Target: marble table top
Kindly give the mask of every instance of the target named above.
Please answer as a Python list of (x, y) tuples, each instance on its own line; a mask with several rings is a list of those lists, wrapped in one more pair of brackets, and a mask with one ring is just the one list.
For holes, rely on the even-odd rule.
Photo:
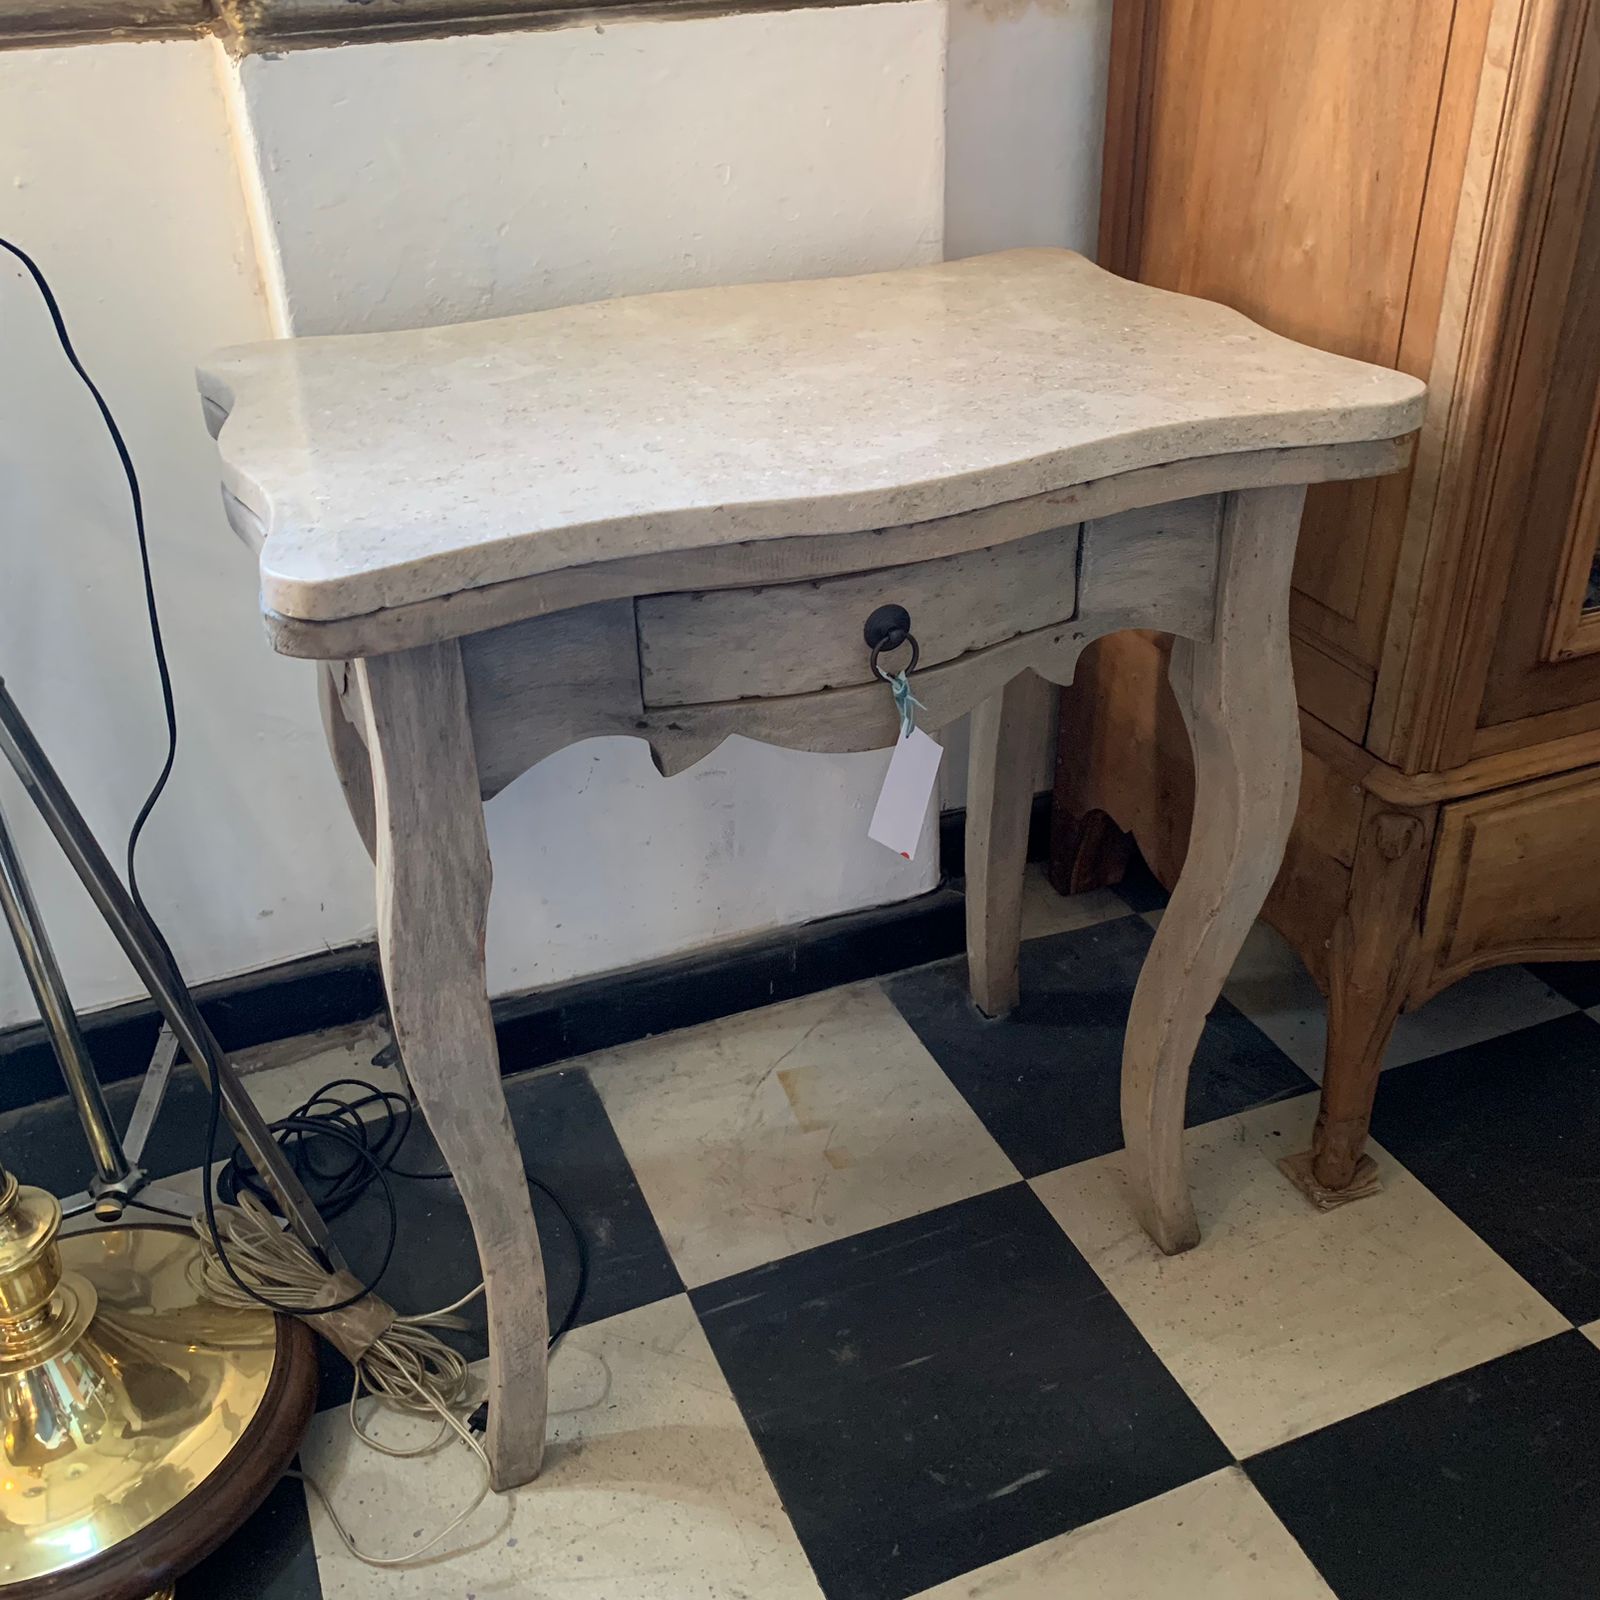
[(669, 292), (429, 330), (285, 340), (222, 351), (198, 375), (239, 523), (258, 544), (264, 608), (302, 620), (336, 619), (583, 563), (784, 536), (848, 532), (954, 514), (1147, 466), (1219, 453), (1396, 438), (1419, 426), (1425, 389), (1414, 378), (1289, 342), (1221, 306), (1130, 283), (1065, 250), (1029, 249), (862, 277)]

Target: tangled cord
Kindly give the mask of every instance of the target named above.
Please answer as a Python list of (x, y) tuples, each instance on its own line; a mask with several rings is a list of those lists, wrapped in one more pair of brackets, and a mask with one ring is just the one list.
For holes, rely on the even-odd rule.
[[(318, 1500), (345, 1548), (357, 1559), (374, 1568), (400, 1568), (416, 1563), (465, 1523), (491, 1491), (490, 1466), (477, 1431), (458, 1414), (470, 1380), (468, 1361), (434, 1330), (465, 1327), (457, 1313), (485, 1291), (482, 1282), (457, 1300), (432, 1312), (397, 1316), (354, 1361), (355, 1378), (347, 1412), (353, 1432), (364, 1444), (390, 1457), (404, 1459), (431, 1454), (453, 1433), (477, 1458), (482, 1479), (472, 1500), (426, 1541), (402, 1555), (377, 1556), (360, 1548), (321, 1485), (308, 1474), (297, 1474)], [(332, 1079), (271, 1127), (275, 1139), (326, 1218), (344, 1215), (374, 1183), (383, 1191), (390, 1223), (384, 1266), (393, 1254), (398, 1219), (390, 1177), (419, 1181), (447, 1181), (448, 1171), (412, 1171), (394, 1165), (416, 1121), (415, 1107), (407, 1096), (356, 1078)], [(328, 1272), (277, 1219), (271, 1193), (243, 1150), (236, 1150), (218, 1174), (216, 1187), (226, 1202), (193, 1224), (201, 1246), (200, 1278), (206, 1295), (223, 1304), (250, 1308), (266, 1299), (296, 1314), (312, 1316), (328, 1309)], [(376, 1438), (362, 1423), (359, 1402), (367, 1395), (400, 1412), (438, 1417), (439, 1429), (414, 1448), (397, 1448)], [(587, 1288), (588, 1258), (584, 1238), (560, 1197), (539, 1179), (524, 1175), (553, 1205), (574, 1240), (577, 1280), (572, 1300), (549, 1337), (551, 1351), (573, 1324)]]
[[(398, 1213), (391, 1178), (422, 1182), (447, 1182), (453, 1177), (448, 1170), (416, 1171), (395, 1164), (417, 1121), (415, 1104), (408, 1094), (381, 1088), (362, 1078), (331, 1079), (288, 1113), (269, 1125), (275, 1140), (325, 1220), (341, 1217), (375, 1184), (382, 1190), (389, 1228), (381, 1264), (368, 1286), (375, 1289), (392, 1259), (398, 1231)], [(573, 1298), (549, 1337), (551, 1351), (572, 1325), (588, 1288), (589, 1260), (584, 1236), (558, 1193), (526, 1170), (525, 1181), (548, 1200), (572, 1238), (577, 1272)], [(252, 1195), (268, 1212), (277, 1212), (276, 1199), (242, 1147), (236, 1147), (217, 1176), (216, 1191), (228, 1205)], [(224, 1242), (220, 1263), (225, 1269), (232, 1257), (231, 1241)], [(234, 1288), (249, 1293), (252, 1286), (235, 1281)], [(285, 1303), (285, 1312), (301, 1309)]]
[[(396, 1318), (354, 1362), (355, 1379), (347, 1410), (352, 1430), (365, 1445), (393, 1458), (412, 1458), (433, 1452), (452, 1431), (476, 1457), (482, 1474), (478, 1490), (469, 1503), (432, 1537), (401, 1556), (377, 1556), (359, 1547), (320, 1484), (308, 1474), (296, 1474), (317, 1497), (342, 1542), (353, 1556), (372, 1567), (391, 1568), (413, 1564), (461, 1526), (491, 1492), (490, 1466), (481, 1442), (455, 1412), (470, 1380), (467, 1360), (432, 1330), (465, 1325), (455, 1313), (483, 1292), (483, 1283), (440, 1310)], [(325, 1301), (328, 1275), (297, 1239), (280, 1225), (260, 1198), (246, 1190), (236, 1203), (216, 1208), (216, 1224), (236, 1272), (273, 1291), (274, 1296), (310, 1315)], [(362, 1425), (358, 1402), (367, 1393), (401, 1412), (437, 1416), (441, 1425), (433, 1437), (415, 1448), (401, 1449), (379, 1440)], [(224, 1305), (254, 1310), (257, 1297), (239, 1286), (219, 1255), (217, 1241), (201, 1217), (193, 1224), (201, 1246), (200, 1279), (205, 1295)]]

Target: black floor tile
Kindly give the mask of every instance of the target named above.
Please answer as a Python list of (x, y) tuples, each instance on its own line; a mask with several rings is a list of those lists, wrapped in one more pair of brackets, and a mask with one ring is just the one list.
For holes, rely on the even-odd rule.
[(178, 1581), (177, 1600), (322, 1600), (304, 1490), (298, 1480), (282, 1478), (255, 1514), (209, 1557)]
[(1579, 1324), (1600, 1317), (1600, 1205), (1596, 1204), (1596, 1141), (1600, 1123), (1600, 1025), (1579, 1012), (1389, 1071), (1379, 1081), (1373, 1135), (1559, 1310)]
[[(504, 1088), (528, 1172), (557, 1194), (583, 1236), (588, 1260), (588, 1283), (576, 1323), (590, 1323), (681, 1291), (681, 1281), (595, 1090), (582, 1070), (573, 1068), (508, 1079)], [(472, 1288), (480, 1274), (467, 1217), (453, 1182), (394, 1179), (393, 1187), (399, 1219), (399, 1244), (380, 1290), (400, 1310), (413, 1312), (446, 1304)], [(560, 1320), (577, 1290), (578, 1254), (570, 1231), (548, 1196), (535, 1188), (534, 1207), (545, 1261), (552, 1323)], [(333, 1229), (362, 1277), (376, 1270), (387, 1233), (386, 1209), (379, 1193), (372, 1189)], [(406, 1171), (435, 1172), (444, 1167), (436, 1146), (419, 1119), (396, 1164)], [(480, 1299), (462, 1311), (467, 1328), (447, 1337), (472, 1360), (488, 1353), (483, 1307)], [(349, 1392), (348, 1365), (324, 1344), (321, 1406), (343, 1403)]]
[(1593, 1600), (1600, 1592), (1600, 1475), (1595, 1474), (1594, 1440), (1600, 1432), (1600, 1352), (1574, 1331), (1453, 1376), (1248, 1461), (1249, 1476), (1342, 1600)]
[(1140, 913), (1164, 908), (1170, 898), (1168, 892), (1151, 871), (1136, 849), (1132, 853), (1123, 877), (1114, 887), (1116, 892), (1135, 911)]
[[(0, 1159), (25, 1183), (36, 1184), (62, 1197), (85, 1188), (94, 1170), (81, 1126), (70, 1102), (63, 1097), (0, 1114)], [(173, 1072), (161, 1111), (145, 1149), (143, 1165), (152, 1177), (168, 1176), (201, 1165), (210, 1095), (194, 1070), (184, 1065)], [(112, 1084), (104, 1090), (107, 1104), (118, 1132), (125, 1130), (139, 1087), (139, 1079)], [(227, 1155), (234, 1147), (233, 1137), (224, 1124), (219, 1136), (219, 1155)]]
[(829, 1600), (895, 1600), (1225, 1466), (1229, 1454), (1029, 1188), (1016, 1185), (782, 1260), (692, 1292), (694, 1306)]
[(1528, 970), (1551, 988), (1574, 1004), (1584, 1008), (1600, 1005), (1600, 962), (1578, 962), (1529, 963)]
[[(1142, 918), (1128, 917), (1023, 943), (1021, 959), (1021, 1003), (1011, 1016), (994, 1022), (980, 1015), (968, 997), (963, 958), (885, 979), (885, 990), (1021, 1172), (1030, 1177), (1122, 1147), (1119, 1109), (1121, 1053), (1132, 992), (1153, 934)], [(1191, 1073), (1187, 1121), (1197, 1124), (1311, 1090), (1312, 1082), (1268, 1038), (1224, 999), (1208, 1019)]]
[[(528, 1171), (557, 1193), (585, 1239), (589, 1268), (588, 1283), (576, 1324), (591, 1323), (680, 1292), (683, 1284), (597, 1093), (583, 1069), (573, 1068), (515, 1077), (506, 1083), (507, 1100)], [(552, 1317), (566, 1309), (576, 1282), (551, 1278)], [(541, 1219), (541, 1236), (549, 1236), (544, 1220), (548, 1201), (535, 1191), (535, 1211)], [(572, 1248), (558, 1245), (564, 1259), (575, 1267)]]

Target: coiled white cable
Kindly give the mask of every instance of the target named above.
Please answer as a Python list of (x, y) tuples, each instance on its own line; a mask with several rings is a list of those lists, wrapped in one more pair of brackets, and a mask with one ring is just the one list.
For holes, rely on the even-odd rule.
[[(434, 1328), (463, 1326), (456, 1313), (483, 1292), (482, 1283), (452, 1304), (427, 1313), (396, 1317), (355, 1360), (355, 1381), (347, 1411), (352, 1430), (363, 1443), (389, 1457), (407, 1459), (432, 1453), (453, 1433), (475, 1454), (482, 1471), (482, 1483), (472, 1501), (426, 1542), (400, 1556), (377, 1556), (360, 1548), (334, 1508), (326, 1491), (310, 1474), (296, 1474), (319, 1501), (346, 1549), (358, 1560), (377, 1569), (412, 1566), (467, 1521), (491, 1490), (490, 1465), (482, 1444), (457, 1413), (469, 1383), (468, 1361), (433, 1332)], [(284, 1229), (255, 1195), (242, 1191), (238, 1204), (215, 1206), (216, 1224), (235, 1272), (252, 1287), (271, 1295), (276, 1302), (314, 1316), (326, 1302), (329, 1274), (294, 1236)], [(403, 1413), (438, 1416), (441, 1427), (431, 1439), (415, 1448), (398, 1448), (378, 1440), (361, 1424), (358, 1407), (365, 1393)], [(203, 1218), (194, 1219), (201, 1250), (199, 1277), (205, 1294), (219, 1304), (258, 1310), (260, 1302), (239, 1286), (220, 1260), (216, 1243)]]

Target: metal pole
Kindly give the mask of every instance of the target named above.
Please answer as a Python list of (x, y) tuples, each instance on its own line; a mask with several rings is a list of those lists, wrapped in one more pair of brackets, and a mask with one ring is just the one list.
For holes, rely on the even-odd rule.
[(220, 1088), (224, 1107), (242, 1147), (272, 1189), (296, 1235), (331, 1266), (341, 1269), (346, 1263), (318, 1212), (197, 1008), (159, 932), (131, 898), (0, 679), (0, 747), (132, 965), (167, 1020), (189, 1060), (206, 1071)]
[(93, 1068), (73, 1008), (3, 811), (0, 807), (0, 903), (64, 1079), (79, 1116), (102, 1185), (121, 1185), (134, 1174), (111, 1120), (99, 1080)]

